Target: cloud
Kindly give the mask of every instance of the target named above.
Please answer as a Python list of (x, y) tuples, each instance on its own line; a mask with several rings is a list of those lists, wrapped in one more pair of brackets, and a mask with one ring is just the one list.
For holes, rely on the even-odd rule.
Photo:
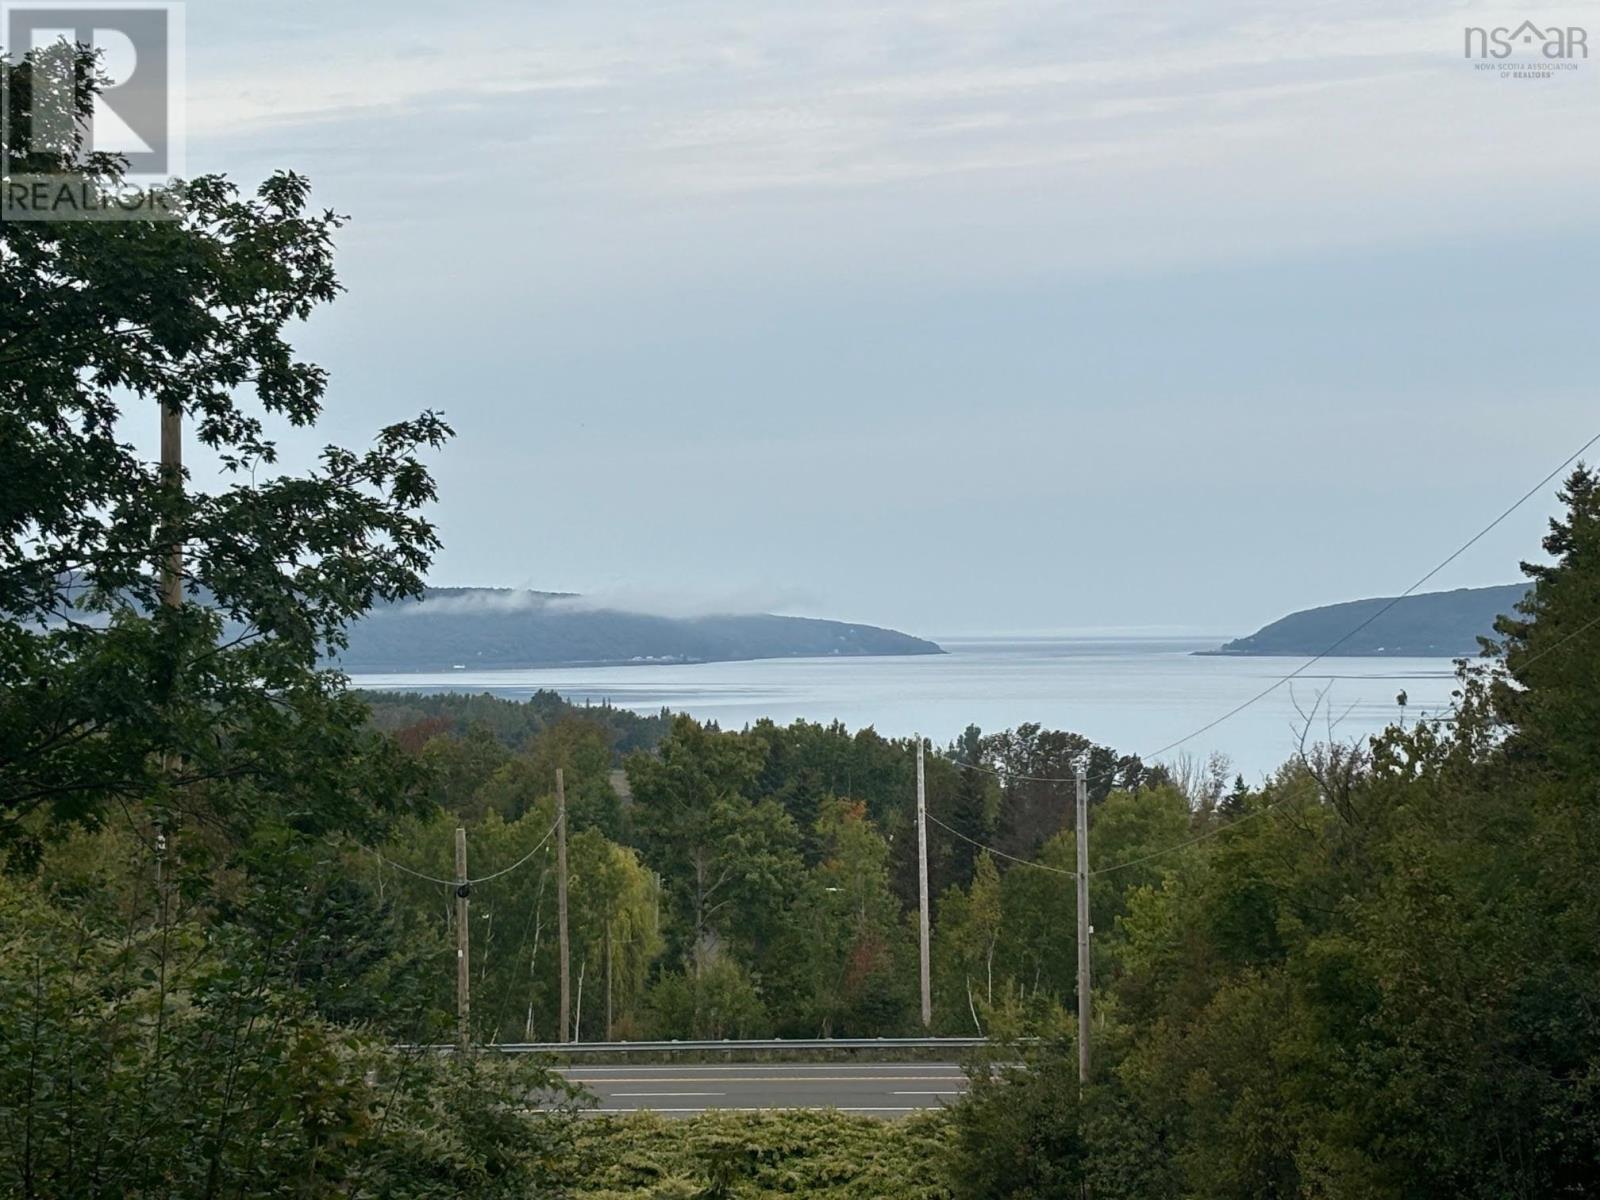
[(431, 595), (420, 601), (405, 601), (395, 605), (393, 610), (403, 616), (486, 615), (539, 610), (543, 608), (552, 600), (549, 595), (518, 589), (475, 589), (457, 594)]
[(802, 589), (780, 589), (752, 587), (704, 590), (694, 590), (621, 583), (578, 595), (566, 596), (551, 602), (552, 611), (615, 611), (674, 618), (771, 613), (802, 615), (817, 611), (817, 599)]
[[(788, 239), (741, 246), (730, 213), (768, 230), (773, 202), (821, 203), (804, 219), (833, 238), (901, 238), (891, 214), (1012, 229), (1016, 253), (1072, 264), (1117, 255), (1121, 265), (1255, 243), (1307, 246), (1339, 234), (1337, 217), (1360, 191), (1362, 240), (1440, 230), (1439, 190), (1485, 169), (1504, 179), (1560, 161), (1568, 186), (1541, 188), (1542, 204), (1577, 213), (1600, 172), (1600, 138), (1591, 137), (1598, 66), (1542, 87), (1507, 87), (1465, 69), (1459, 47), (1464, 10), (1447, 0), (1394, 5), (1355, 0), (1333, 17), (1246, 0), (1212, 0), (1184, 12), (1099, 3), (820, 3), (802, 7), (694, 0), (683, 4), (585, 9), (491, 5), (472, 20), (437, 22), (420, 6), (399, 5), (379, 22), (298, 20), (292, 47), (240, 10), (221, 28), (238, 40), (191, 46), (191, 130), (209, 162), (211, 142), (279, 166), (285, 156), (340, 184), (339, 206), (368, 220), (428, 225), (429, 214), (489, 190), (515, 198), (547, 256), (608, 253), (584, 224), (590, 218), (627, 263), (684, 234), (658, 225), (697, 205), (722, 204), (725, 229), (708, 259), (782, 254)], [(1184, 194), (1181, 228), (1143, 212), (1146, 196)], [(1551, 20), (1567, 19), (1567, 7), (1541, 11)]]
[[(948, 627), (1265, 618), (1315, 592), (1395, 584), (1420, 541), (1457, 536), (1448, 521), (1488, 479), (1549, 469), (1533, 439), (1587, 420), (1577, 384), (1481, 354), (1484, 345), (1581, 345), (1595, 277), (1594, 191), (1600, 180), (1600, 59), (1549, 82), (1500, 81), (1461, 60), (1462, 26), (1494, 15), (1453, 0), (1357, 0), (1299, 9), (1264, 0), (1197, 0), (1191, 5), (1029, 0), (618, 0), (606, 5), (481, 2), (445, 16), (421, 0), (284, 0), (269, 6), (191, 5), (191, 163), (251, 181), (288, 166), (312, 176), (319, 201), (355, 217), (340, 237), (340, 271), (351, 293), (307, 332), (306, 350), (334, 373), (330, 421), (355, 426), (442, 406), (461, 435), (440, 464), (441, 578), (523, 584), (560, 578), (589, 593), (564, 605), (672, 613), (806, 609), (812, 597), (747, 581), (797, 578), (826, 597), (818, 615)], [(1537, 416), (1509, 443), (1496, 413), (1510, 396)], [(1139, 572), (1095, 572), (1133, 544), (1145, 551)], [(1594, 6), (1539, 11), (1541, 18), (1593, 26)], [(1407, 514), (1405, 539), (1373, 545), (1396, 511)], [(678, 580), (734, 585), (685, 595)], [(636, 582), (595, 588), (625, 568)]]
[(485, 615), (547, 611), (556, 613), (615, 612), (674, 618), (779, 613), (801, 615), (817, 612), (816, 598), (802, 589), (763, 588), (757, 587), (688, 590), (633, 584), (617, 584), (582, 594), (540, 592), (526, 589), (467, 589), (449, 594), (432, 594), (421, 602), (404, 602), (393, 610), (402, 616)]

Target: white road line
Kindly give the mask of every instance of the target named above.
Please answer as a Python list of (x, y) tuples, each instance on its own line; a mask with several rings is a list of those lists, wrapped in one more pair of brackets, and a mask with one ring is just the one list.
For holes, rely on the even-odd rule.
[(929, 1110), (916, 1106), (785, 1106), (729, 1107), (717, 1106), (713, 1107), (661, 1107), (657, 1108), (627, 1107), (597, 1108), (589, 1111), (605, 1114), (645, 1112), (668, 1113), (740, 1112), (821, 1111), (857, 1112), (867, 1113), (880, 1112), (920, 1112)]
[(947, 1096), (959, 1094), (959, 1089), (947, 1089), (939, 1091), (895, 1091), (890, 1094), (897, 1096)]
[(703, 1067), (708, 1070), (790, 1070), (946, 1070), (961, 1065), (955, 1062), (845, 1062), (567, 1062), (566, 1070), (669, 1070), (673, 1067)]
[(737, 1064), (733, 1065), (701, 1064), (586, 1066), (573, 1066), (562, 1069), (562, 1073), (570, 1075), (627, 1072), (660, 1072), (683, 1070), (733, 1073), (759, 1071), (774, 1073), (792, 1072), (893, 1071), (922, 1074), (938, 1071), (950, 1072), (960, 1070), (956, 1064), (909, 1064)]
[(606, 1086), (629, 1084), (717, 1083), (727, 1085), (735, 1084), (778, 1083), (786, 1084), (803, 1083), (961, 1082), (965, 1083), (965, 1076), (792, 1076), (722, 1078), (698, 1076), (665, 1077), (657, 1076), (611, 1077), (606, 1079), (586, 1080), (576, 1079), (572, 1082), (586, 1082)]
[(611, 1093), (612, 1097), (617, 1098), (670, 1097), (713, 1097), (727, 1095), (722, 1092), (629, 1092), (625, 1093)]

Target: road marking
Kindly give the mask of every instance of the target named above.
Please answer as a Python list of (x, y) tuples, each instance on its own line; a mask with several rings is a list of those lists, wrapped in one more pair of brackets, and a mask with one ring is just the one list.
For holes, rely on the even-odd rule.
[(601, 1083), (606, 1086), (618, 1083), (734, 1083), (966, 1083), (966, 1075), (742, 1075), (738, 1078), (708, 1078), (701, 1075), (676, 1075), (667, 1079), (655, 1074), (643, 1077), (621, 1078), (598, 1078), (594, 1080), (574, 1080), (574, 1083)]
[[(571, 1076), (592, 1076), (596, 1078), (608, 1078), (629, 1072), (660, 1074), (684, 1071), (700, 1073), (714, 1073), (732, 1078), (755, 1072), (767, 1074), (826, 1073), (832, 1076), (846, 1071), (857, 1073), (867, 1072), (874, 1073), (874, 1068), (858, 1066), (832, 1068), (822, 1065), (799, 1066), (791, 1068), (769, 1065), (751, 1065), (739, 1067), (723, 1067), (695, 1064), (678, 1064), (673, 1066), (651, 1067), (637, 1065), (609, 1068), (566, 1068), (561, 1073)], [(922, 1069), (908, 1065), (898, 1065), (891, 1069), (895, 1074), (914, 1075), (918, 1077), (935, 1077), (960, 1073), (960, 1068), (953, 1065), (943, 1065)]]
[(614, 1098), (659, 1097), (710, 1097), (727, 1095), (722, 1092), (628, 1092), (628, 1093), (611, 1093)]
[(945, 1096), (958, 1094), (959, 1089), (947, 1089), (940, 1091), (895, 1091), (890, 1094), (897, 1096)]
[(879, 1112), (921, 1112), (929, 1110), (916, 1106), (771, 1106), (749, 1107), (718, 1106), (710, 1107), (627, 1107), (597, 1108), (589, 1111), (605, 1114), (646, 1112), (667, 1113), (746, 1112), (817, 1111), (860, 1112), (864, 1113)]
[(582, 1066), (573, 1063), (564, 1070), (678, 1070), (687, 1068), (693, 1070), (958, 1070), (956, 1062), (614, 1062), (610, 1065)]

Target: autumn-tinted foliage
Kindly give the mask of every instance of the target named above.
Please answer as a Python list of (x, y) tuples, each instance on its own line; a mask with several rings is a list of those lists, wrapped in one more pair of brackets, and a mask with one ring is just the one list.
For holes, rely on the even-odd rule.
[[(803, 722), (738, 730), (535, 699), (388, 697), (370, 707), (318, 663), (374, 600), (416, 593), (435, 546), (425, 454), (449, 432), (434, 413), (390, 426), (359, 452), (330, 446), (308, 472), (278, 475), (269, 425), (314, 423), (328, 382), (288, 344), (288, 326), (334, 296), (331, 215), (309, 213), (306, 182), (280, 174), (246, 197), (218, 178), (191, 183), (176, 223), (0, 224), (0, 954), (0, 1188), (23, 1197), (643, 1196), (1044, 1197), (1357, 1200), (1592, 1196), (1600, 1169), (1600, 483), (1583, 467), (1569, 478), (1529, 595), (1486, 660), (1464, 668), (1455, 712), (1353, 747), (1312, 747), (1259, 787), (1142, 763), (1065, 730), (969, 731), (926, 764), (934, 906), (933, 1030), (995, 1039), (957, 1111), (890, 1125), (830, 1113), (568, 1121), (557, 1081), (541, 1069), (409, 1049), (449, 1036), (456, 975), (453, 830), (466, 829), (472, 854), (469, 1034), (479, 1043), (548, 1037), (916, 1033), (915, 741)], [(1094, 1023), (1091, 1079), (1077, 1083), (1073, 775), (1088, 772)], [(119, 421), (152, 423), (174, 408), (230, 472), (224, 487), (175, 486), (121, 438)], [(551, 848), (559, 769), (568, 803), (572, 1025), (558, 1031)], [(176, 537), (186, 545), (183, 604), (158, 603), (159, 567)], [(8, 143), (7, 168), (39, 165)], [(0, 64), (25, 91), (28, 66)], [(111, 186), (115, 162), (89, 165)]]

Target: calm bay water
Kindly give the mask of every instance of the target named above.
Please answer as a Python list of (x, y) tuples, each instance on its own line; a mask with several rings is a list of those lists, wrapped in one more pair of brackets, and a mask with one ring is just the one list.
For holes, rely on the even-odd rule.
[[(1029, 722), (1080, 732), (1100, 743), (1147, 756), (1241, 703), (1299, 666), (1304, 659), (1201, 657), (1191, 651), (1217, 645), (1217, 640), (1081, 637), (949, 639), (941, 656), (790, 659), (722, 663), (507, 670), (457, 670), (444, 673), (354, 676), (356, 686), (383, 690), (485, 692), (516, 700), (548, 688), (577, 703), (604, 701), (642, 713), (668, 708), (737, 729), (764, 716), (777, 720), (843, 721), (851, 730), (869, 725), (892, 737), (918, 732), (944, 745), (972, 722), (989, 732)], [(1302, 723), (1295, 706), (1308, 710), (1323, 692), (1314, 737), (1327, 738), (1329, 710), (1336, 719), (1334, 735), (1345, 740), (1379, 731), (1398, 716), (1396, 693), (1408, 692), (1407, 720), (1448, 709), (1455, 674), (1450, 659), (1330, 657), (1248, 709), (1162, 757), (1220, 751), (1253, 781), (1293, 754)]]

